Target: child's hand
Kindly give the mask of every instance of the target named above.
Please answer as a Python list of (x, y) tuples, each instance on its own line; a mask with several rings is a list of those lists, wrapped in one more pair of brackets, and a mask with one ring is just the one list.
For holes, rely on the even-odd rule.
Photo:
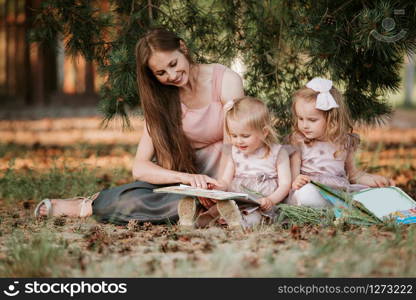
[(216, 200), (214, 199), (202, 197), (198, 197), (199, 202), (207, 209), (208, 209), (212, 206), (216, 204)]
[(266, 197), (256, 200), (260, 203), (260, 206), (261, 210), (266, 211), (270, 210), (274, 205), (273, 201), (270, 199)]
[(311, 181), (309, 176), (300, 174), (295, 179), (292, 184), (292, 189), (296, 190), (299, 189)]
[(208, 189), (214, 189), (218, 190), (227, 191), (227, 187), (228, 188), (226, 183), (222, 181), (218, 180), (217, 183), (218, 184), (208, 184)]
[[(199, 202), (207, 209), (208, 209), (212, 206), (216, 204), (216, 200), (214, 199), (202, 197), (198, 197)], [(214, 188), (214, 184), (210, 183), (207, 183), (207, 189), (212, 189)]]
[(368, 181), (367, 185), (371, 187), (381, 187), (394, 186), (395, 184), (393, 180), (380, 175), (370, 174), (368, 174)]

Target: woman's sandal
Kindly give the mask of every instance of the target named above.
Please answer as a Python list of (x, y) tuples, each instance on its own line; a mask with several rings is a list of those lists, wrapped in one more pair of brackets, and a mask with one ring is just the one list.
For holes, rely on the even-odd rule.
[[(78, 217), (83, 218), (84, 218), (89, 216), (88, 211), (89, 206), (98, 195), (99, 194), (94, 194), (93, 196), (89, 197), (80, 197), (65, 199), (58, 199), (63, 201), (66, 200), (72, 201), (73, 200), (80, 200), (82, 199), (81, 205), (80, 212)], [(51, 200), (49, 199), (44, 199), (40, 202), (39, 202), (35, 209), (34, 214), (35, 218), (41, 217), (40, 213), (40, 209), (43, 204), (47, 208), (47, 212), (46, 217), (50, 217), (53, 215), (52, 210), (53, 210)]]
[(34, 214), (35, 218), (41, 217), (40, 216), (40, 208), (43, 204), (47, 208), (47, 212), (46, 217), (50, 217), (52, 214), (52, 205), (50, 199), (44, 199), (40, 202), (39, 202), (35, 209)]

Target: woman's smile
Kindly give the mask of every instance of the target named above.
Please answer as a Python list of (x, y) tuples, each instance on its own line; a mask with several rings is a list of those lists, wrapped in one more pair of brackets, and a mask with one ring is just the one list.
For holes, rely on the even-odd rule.
[(177, 84), (181, 83), (183, 77), (183, 73), (182, 71), (179, 76), (176, 76), (178, 77), (174, 80), (170, 82), (173, 84)]

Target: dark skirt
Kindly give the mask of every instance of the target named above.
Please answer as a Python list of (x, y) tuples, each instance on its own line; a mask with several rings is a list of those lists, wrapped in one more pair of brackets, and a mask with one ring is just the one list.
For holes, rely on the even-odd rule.
[(167, 185), (156, 185), (145, 182), (139, 181), (132, 183), (105, 190), (99, 193), (98, 197), (94, 200), (92, 205), (93, 209), (93, 216), (100, 222), (122, 225), (126, 224), (131, 220), (137, 220), (140, 222), (150, 222), (155, 224), (168, 223), (175, 223), (178, 219), (177, 206), (180, 199), (184, 197), (183, 195), (162, 193), (154, 193), (153, 189), (166, 186)]

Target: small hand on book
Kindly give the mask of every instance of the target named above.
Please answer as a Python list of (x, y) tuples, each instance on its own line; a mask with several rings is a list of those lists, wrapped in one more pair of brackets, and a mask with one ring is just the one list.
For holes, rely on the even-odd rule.
[(264, 197), (257, 200), (260, 204), (260, 206), (261, 210), (266, 211), (270, 210), (275, 204), (273, 202), (270, 198)]
[[(216, 204), (216, 200), (214, 199), (202, 197), (199, 196), (198, 199), (201, 204), (207, 209), (208, 209), (214, 205)], [(215, 185), (212, 183), (207, 183), (207, 189), (211, 189), (210, 190), (214, 189)]]
[(224, 191), (227, 191), (228, 187), (228, 186), (225, 182), (221, 180), (217, 180), (216, 184), (214, 183), (208, 183), (208, 189), (212, 189)]
[(293, 190), (297, 190), (299, 189), (311, 181), (310, 177), (306, 175), (300, 174), (295, 178), (295, 179), (292, 184), (292, 188)]

